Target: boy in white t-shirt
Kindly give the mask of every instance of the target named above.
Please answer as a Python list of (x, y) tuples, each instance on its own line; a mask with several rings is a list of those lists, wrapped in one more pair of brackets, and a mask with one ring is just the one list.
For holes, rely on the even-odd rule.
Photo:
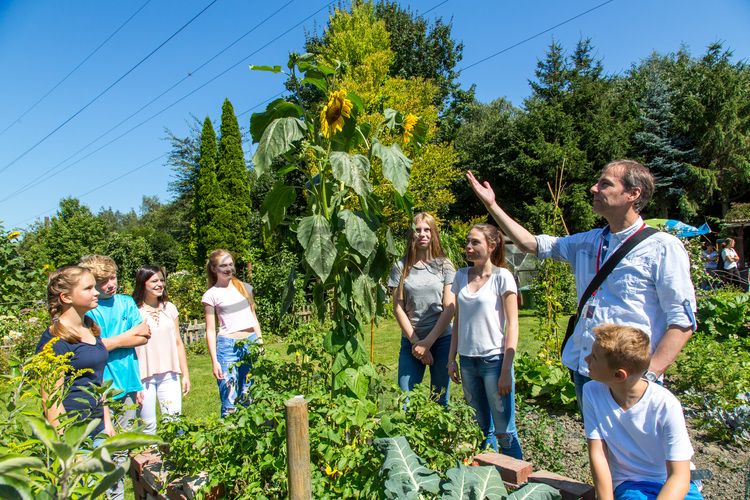
[(690, 461), (693, 451), (687, 431), (681, 405), (674, 395), (662, 386), (642, 378), (650, 363), (649, 337), (639, 329), (622, 325), (605, 324), (593, 329), (597, 339), (586, 359), (592, 380), (583, 386), (583, 413), (592, 475), (598, 499), (628, 500), (633, 499), (685, 499), (694, 500), (703, 498), (694, 483), (690, 481)]

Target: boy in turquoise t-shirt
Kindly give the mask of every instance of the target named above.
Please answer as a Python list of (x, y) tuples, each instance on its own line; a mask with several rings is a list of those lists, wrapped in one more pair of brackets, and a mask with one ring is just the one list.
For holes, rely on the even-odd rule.
[[(118, 392), (113, 398), (123, 403), (123, 410), (116, 415), (116, 426), (124, 430), (131, 430), (137, 414), (138, 395), (143, 389), (141, 382), (138, 361), (134, 347), (148, 343), (150, 332), (147, 322), (143, 322), (139, 311), (132, 297), (122, 294), (117, 294), (117, 264), (109, 257), (98, 255), (89, 255), (82, 258), (79, 265), (90, 270), (93, 274), (96, 281), (96, 289), (100, 292), (98, 307), (86, 313), (101, 329), (102, 341), (109, 352), (109, 357), (102, 376), (105, 381), (111, 380), (113, 388)], [(124, 483), (121, 479), (108, 494), (108, 498), (124, 498)], [(122, 457), (116, 455), (115, 460), (123, 461), (128, 458), (126, 452)]]

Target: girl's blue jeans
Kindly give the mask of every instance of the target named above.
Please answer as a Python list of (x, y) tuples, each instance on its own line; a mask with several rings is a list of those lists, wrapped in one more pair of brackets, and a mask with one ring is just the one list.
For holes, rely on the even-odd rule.
[[(434, 342), (430, 350), (433, 358), (433, 363), (430, 367), (430, 376), (432, 393), (437, 396), (437, 402), (447, 408), (449, 400), (449, 378), (447, 370), (447, 365), (451, 339), (451, 335), (443, 335)], [(415, 385), (421, 383), (424, 376), (426, 365), (412, 355), (412, 345), (407, 338), (402, 336), (398, 367), (398, 377), (399, 387), (404, 391), (412, 391)]]
[(217, 360), (220, 365), (224, 378), (217, 381), (221, 402), (221, 418), (225, 417), (229, 413), (233, 412), (237, 403), (245, 406), (251, 402), (248, 392), (252, 382), (248, 377), (252, 366), (249, 356), (249, 345), (255, 342), (257, 336), (253, 334), (245, 339), (235, 339), (225, 336), (217, 336)]
[(465, 356), (460, 355), (460, 369), (464, 396), (467, 402), (475, 411), (475, 418), (485, 436), (485, 445), (491, 445), (495, 450), (493, 433), (497, 438), (497, 442), (503, 454), (519, 459), (524, 458), (517, 433), (515, 422), (515, 386), (514, 379), (509, 393), (501, 396), (498, 392), (498, 381), (500, 376), (503, 360), (503, 355), (480, 357)]

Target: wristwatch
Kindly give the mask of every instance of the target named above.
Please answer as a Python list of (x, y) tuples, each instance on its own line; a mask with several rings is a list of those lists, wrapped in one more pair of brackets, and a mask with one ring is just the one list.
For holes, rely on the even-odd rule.
[(658, 378), (657, 374), (651, 371), (647, 371), (644, 375), (644, 377), (647, 381), (651, 382), (655, 382), (659, 379)]

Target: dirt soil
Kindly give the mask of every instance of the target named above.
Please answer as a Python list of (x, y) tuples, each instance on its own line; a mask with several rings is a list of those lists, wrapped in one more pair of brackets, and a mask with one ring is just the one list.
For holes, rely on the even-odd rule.
[[(697, 469), (708, 469), (714, 476), (710, 479), (703, 481), (703, 494), (706, 499), (740, 500), (745, 498), (745, 478), (750, 466), (750, 447), (744, 447), (722, 443), (718, 443), (696, 429), (689, 418), (687, 426), (695, 452), (693, 461)], [(567, 476), (582, 481), (591, 482), (582, 422), (579, 417), (565, 414), (551, 416), (564, 428), (563, 446), (564, 454), (563, 461)], [(533, 455), (525, 458), (534, 463)]]

